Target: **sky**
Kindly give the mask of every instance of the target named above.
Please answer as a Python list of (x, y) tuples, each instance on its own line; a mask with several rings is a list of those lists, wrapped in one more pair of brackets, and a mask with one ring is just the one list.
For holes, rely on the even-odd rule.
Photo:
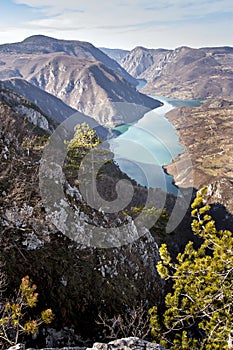
[(233, 46), (233, 0), (227, 0), (98, 0), (0, 0), (0, 44), (21, 41), (32, 35), (41, 34), (57, 38), (87, 41), (98, 47), (132, 49), (137, 46), (142, 46), (150, 48), (168, 48), (172, 49), (183, 45), (193, 47), (220, 46)]

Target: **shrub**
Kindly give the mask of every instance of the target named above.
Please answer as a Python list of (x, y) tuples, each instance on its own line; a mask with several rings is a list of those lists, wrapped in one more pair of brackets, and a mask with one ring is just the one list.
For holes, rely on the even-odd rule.
[(35, 307), (37, 303), (38, 299), (38, 293), (36, 293), (37, 286), (31, 282), (28, 276), (25, 276), (22, 280), (18, 291), (16, 297), (8, 301), (0, 300), (0, 344), (3, 345), (3, 344), (14, 345), (18, 343), (19, 338), (21, 334), (31, 335), (36, 333), (40, 325), (44, 323), (48, 324), (51, 323), (54, 317), (53, 313), (51, 309), (49, 309), (42, 311), (40, 316), (35, 319), (26, 319), (28, 309)]
[(219, 349), (232, 349), (233, 309), (232, 301), (233, 297), (233, 241), (232, 232), (225, 230), (217, 231), (214, 220), (208, 213), (209, 207), (205, 200), (207, 192), (206, 187), (199, 191), (192, 205), (192, 215), (194, 218), (192, 224), (192, 229), (194, 233), (202, 238), (202, 243), (198, 249), (195, 249), (190, 241), (186, 246), (183, 253), (179, 253), (176, 258), (176, 262), (174, 264), (165, 244), (161, 244), (160, 253), (161, 260), (157, 266), (157, 270), (162, 278), (173, 282), (173, 291), (167, 294), (165, 300), (165, 311), (162, 316), (160, 312), (156, 307), (151, 308), (149, 312), (150, 316), (150, 322), (152, 329), (152, 334), (156, 340), (161, 342), (161, 345), (166, 346), (170, 349), (204, 349), (208, 350)]

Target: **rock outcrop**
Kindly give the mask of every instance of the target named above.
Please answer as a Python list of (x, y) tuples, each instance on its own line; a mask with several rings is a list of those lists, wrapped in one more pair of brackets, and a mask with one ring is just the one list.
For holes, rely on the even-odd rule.
[(26, 118), (28, 122), (39, 128), (44, 130), (45, 132), (52, 133), (56, 124), (55, 120), (49, 120), (48, 116), (45, 115), (36, 105), (25, 99), (21, 96), (9, 90), (0, 82), (0, 100), (3, 108), (8, 106), (10, 111), (11, 110), (18, 114), (21, 118), (23, 124), (24, 119)]
[[(95, 343), (92, 348), (88, 347), (89, 348), (83, 347), (66, 347), (58, 349), (59, 348), (45, 348), (40, 350), (165, 350), (164, 348), (159, 345), (143, 340), (133, 337), (129, 337), (131, 338), (125, 338), (119, 339), (112, 341), (107, 344), (103, 343)], [(25, 346), (23, 344), (19, 344), (17, 345), (9, 348), (8, 350), (25, 350)], [(26, 349), (29, 350), (34, 350), (36, 349), (30, 348)]]
[(121, 350), (131, 350), (129, 349), (136, 350), (166, 350), (159, 345), (151, 343), (147, 341), (136, 338), (130, 337), (132, 338), (125, 338), (116, 340), (111, 342), (107, 344), (95, 343), (92, 348), (88, 348), (85, 350), (114, 350), (112, 349)]
[(17, 94), (23, 97), (35, 105), (49, 117), (53, 120), (58, 123), (62, 122), (77, 111), (64, 103), (64, 102), (52, 95), (39, 88), (34, 85), (23, 79), (15, 79), (11, 78), (13, 79), (5, 80), (0, 82), (0, 87), (3, 89), (12, 91)]
[(167, 58), (172, 51), (164, 49), (149, 49), (142, 47), (137, 47), (131, 51), (123, 58), (121, 63), (124, 68), (128, 72), (134, 77), (138, 79), (144, 79), (149, 82), (159, 75), (164, 66), (166, 62)]
[(98, 133), (98, 136), (103, 140), (104, 140), (111, 136), (107, 129), (103, 127), (96, 121), (94, 119), (87, 116), (70, 107), (54, 96), (36, 87), (23, 79), (12, 79), (10, 80), (0, 81), (0, 101), (6, 105), (21, 116), (23, 121), (26, 118), (32, 124), (50, 133), (53, 132), (57, 125), (73, 115), (75, 115), (75, 124), (81, 124), (85, 122)]

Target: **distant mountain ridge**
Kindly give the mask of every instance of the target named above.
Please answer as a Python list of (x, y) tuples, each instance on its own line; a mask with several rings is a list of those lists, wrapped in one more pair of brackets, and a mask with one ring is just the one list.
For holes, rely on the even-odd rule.
[(69, 56), (76, 57), (80, 59), (85, 59), (91, 61), (99, 61), (115, 71), (134, 86), (137, 86), (137, 81), (131, 76), (115, 61), (108, 56), (103, 52), (90, 43), (76, 40), (67, 40), (57, 39), (41, 35), (35, 35), (25, 39), (24, 41), (18, 43), (6, 44), (0, 45), (0, 58), (2, 54), (31, 54), (40, 55), (54, 53), (63, 53)]
[(149, 81), (152, 77), (157, 75), (159, 70), (161, 70), (163, 63), (168, 55), (172, 52), (171, 50), (161, 49), (150, 49), (140, 46), (135, 48), (127, 55), (122, 59), (121, 63), (125, 70), (127, 70), (130, 74), (136, 78), (141, 79), (146, 79)]
[(197, 99), (214, 98), (218, 97), (227, 98), (231, 97), (233, 92), (233, 47), (214, 47), (195, 49), (185, 46), (174, 49), (176, 50), (149, 49), (138, 47), (131, 51), (122, 61), (122, 66), (131, 74), (136, 78), (147, 80), (147, 84), (142, 91), (148, 94), (165, 95), (163, 96), (185, 99)]
[(115, 60), (121, 65), (121, 63), (125, 56), (131, 52), (129, 50), (117, 49), (113, 49), (101, 47), (99, 49), (102, 51), (111, 58)]
[[(63, 55), (48, 54), (39, 56), (26, 57), (19, 61), (13, 62), (13, 66), (21, 71), (25, 79), (37, 87), (46, 91), (62, 100), (68, 105), (81, 112), (92, 117), (101, 124), (112, 126), (137, 120), (142, 115), (148, 111), (161, 105), (158, 101), (141, 94), (119, 75), (109, 68), (99, 62), (94, 62), (81, 59), (78, 60), (74, 57)], [(123, 115), (119, 110), (124, 102), (126, 107), (131, 106), (129, 113)], [(139, 111), (140, 105), (142, 107)]]
[(89, 43), (73, 41), (60, 40), (42, 36), (33, 36), (20, 43), (0, 45), (0, 79), (5, 80), (18, 78), (26, 80), (39, 88), (44, 90), (57, 97), (71, 107), (93, 118), (99, 123), (105, 126), (113, 126), (138, 120), (144, 114), (148, 111), (161, 105), (161, 103), (149, 97), (138, 92), (132, 84), (137, 85), (137, 80), (131, 77), (117, 62), (113, 60)]

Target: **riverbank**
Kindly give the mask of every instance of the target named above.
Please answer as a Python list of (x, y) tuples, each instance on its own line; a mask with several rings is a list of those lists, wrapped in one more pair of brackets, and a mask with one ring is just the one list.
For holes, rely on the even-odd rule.
[[(233, 160), (232, 156), (233, 152), (232, 136), (233, 124), (233, 101), (219, 100), (214, 101), (209, 101), (197, 108), (190, 109), (183, 107), (178, 108), (171, 111), (166, 115), (168, 119), (175, 127), (181, 141), (185, 146), (189, 155), (192, 165), (192, 169), (188, 169), (193, 172), (193, 186), (198, 189), (204, 185), (208, 185), (212, 186), (212, 190), (213, 201), (217, 201), (225, 206), (233, 214), (232, 186), (233, 180)], [(168, 173), (173, 175), (176, 184), (180, 187), (188, 187), (189, 183), (187, 175), (189, 170), (184, 166), (185, 162), (185, 156), (182, 152), (174, 161), (165, 167)], [(177, 173), (177, 169), (183, 169), (183, 171)]]

